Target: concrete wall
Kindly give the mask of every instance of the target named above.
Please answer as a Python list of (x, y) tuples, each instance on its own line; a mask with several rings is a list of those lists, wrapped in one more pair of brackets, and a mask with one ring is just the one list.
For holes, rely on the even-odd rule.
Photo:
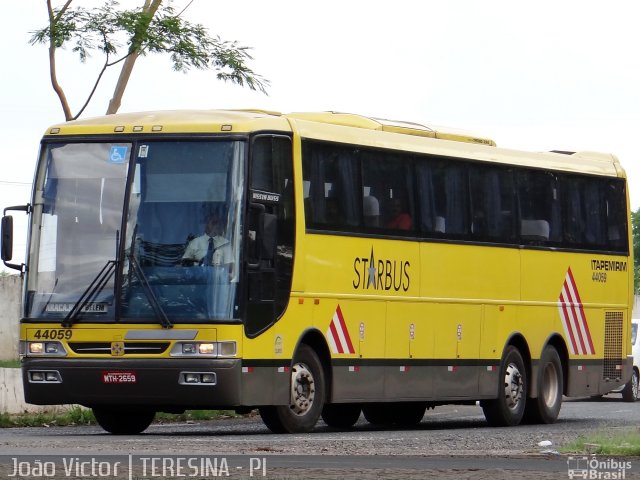
[(64, 411), (71, 407), (66, 405), (44, 406), (38, 406), (25, 403), (24, 398), (24, 393), (20, 368), (0, 368), (0, 413), (15, 414), (46, 412), (52, 413)]
[[(13, 360), (18, 359), (18, 349), (19, 327), (22, 280), (19, 275), (10, 275), (8, 276), (0, 276), (0, 360)], [(18, 414), (23, 413), (33, 413), (45, 411), (50, 412), (57, 412), (70, 408), (66, 406), (38, 406), (25, 404), (21, 373), (21, 368), (0, 368), (0, 413)]]
[(12, 360), (18, 358), (18, 349), (19, 327), (22, 280), (19, 275), (10, 275), (8, 276), (0, 276), (0, 360)]

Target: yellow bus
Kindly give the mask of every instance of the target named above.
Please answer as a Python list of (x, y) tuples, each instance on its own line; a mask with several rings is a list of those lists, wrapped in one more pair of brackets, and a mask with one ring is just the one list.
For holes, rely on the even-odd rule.
[(556, 421), (563, 396), (596, 396), (623, 385), (631, 378), (630, 325), (633, 280), (627, 185), (622, 167), (613, 155), (583, 152), (529, 153), (498, 148), (487, 138), (413, 124), (331, 112), (282, 114), (263, 111), (178, 111), (120, 114), (51, 126), (43, 137), (30, 205), (8, 208), (26, 211), (31, 217), (26, 265), (12, 265), (12, 217), (3, 212), (2, 260), (25, 273), (24, 310), (20, 325), (20, 348), (26, 401), (35, 404), (79, 404), (92, 408), (98, 422), (108, 433), (142, 433), (157, 413), (221, 407), (246, 412), (256, 408), (272, 432), (306, 432), (321, 419), (332, 427), (351, 428), (361, 416), (377, 426), (419, 424), (427, 409), (443, 404), (479, 402), (490, 425)]

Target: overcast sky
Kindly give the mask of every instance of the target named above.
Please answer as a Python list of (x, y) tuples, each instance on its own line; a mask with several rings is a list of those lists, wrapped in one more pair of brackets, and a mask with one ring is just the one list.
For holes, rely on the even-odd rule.
[[(640, 2), (634, 0), (615, 1), (565, 0), (526, 2), (514, 0), (407, 0), (237, 1), (195, 0), (183, 16), (206, 25), (212, 34), (253, 47), (253, 69), (271, 82), (268, 96), (217, 81), (212, 72), (173, 73), (168, 57), (146, 57), (138, 60), (120, 111), (192, 108), (258, 108), (284, 112), (331, 110), (466, 129), (491, 138), (500, 146), (526, 150), (595, 150), (617, 154), (628, 174), (633, 210), (640, 208)], [(3, 1), (3, 27), (0, 31), (2, 60), (0, 99), (0, 140), (2, 147), (0, 179), (0, 207), (28, 203), (39, 140), (48, 125), (64, 120), (62, 111), (49, 83), (47, 47), (29, 45), (30, 32), (47, 24), (46, 0)], [(72, 53), (59, 54), (59, 78), (75, 112), (83, 101), (97, 72), (100, 56), (82, 66)], [(84, 117), (103, 114), (113, 89), (115, 73), (106, 76)], [(21, 261), (25, 247), (25, 223), (16, 221), (15, 260)], [(103, 3), (96, 0), (74, 0), (74, 5), (93, 5)], [(121, 0), (122, 5), (141, 5), (144, 0)], [(177, 8), (189, 3), (185, 0), (174, 1)], [(23, 220), (24, 214), (15, 212), (16, 220)]]

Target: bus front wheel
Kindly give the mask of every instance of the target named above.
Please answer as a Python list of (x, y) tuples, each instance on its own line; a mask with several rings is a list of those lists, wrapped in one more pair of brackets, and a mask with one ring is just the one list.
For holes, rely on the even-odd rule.
[(260, 414), (266, 426), (274, 433), (301, 433), (311, 431), (316, 424), (323, 410), (325, 394), (325, 387), (324, 372), (318, 356), (312, 348), (303, 343), (296, 352), (291, 370), (290, 388), (291, 387), (290, 405), (266, 406), (259, 408)]
[(499, 379), (498, 398), (487, 400), (482, 400), (481, 405), (487, 422), (492, 426), (511, 426), (518, 425), (523, 418), (527, 396), (527, 376), (524, 361), (518, 349), (511, 345), (506, 348), (500, 368)]
[(94, 407), (92, 410), (98, 424), (107, 432), (118, 435), (125, 435), (138, 434), (147, 429), (154, 419), (156, 411), (150, 410), (125, 410), (103, 407)]

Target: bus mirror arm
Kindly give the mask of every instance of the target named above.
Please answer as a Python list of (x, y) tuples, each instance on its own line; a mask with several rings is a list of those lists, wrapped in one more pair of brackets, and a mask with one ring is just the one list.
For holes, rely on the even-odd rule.
[(23, 274), (25, 270), (25, 264), (17, 264), (7, 263), (12, 259), (13, 251), (13, 217), (10, 215), (6, 215), (7, 210), (24, 211), (28, 214), (31, 212), (31, 207), (30, 203), (25, 205), (5, 207), (1, 223), (1, 259), (6, 267), (18, 270)]

